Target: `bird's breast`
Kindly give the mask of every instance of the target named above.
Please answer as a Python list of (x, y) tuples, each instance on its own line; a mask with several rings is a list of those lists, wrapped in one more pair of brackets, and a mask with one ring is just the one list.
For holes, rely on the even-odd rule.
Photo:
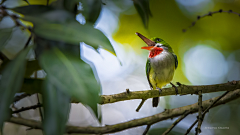
[(164, 51), (160, 54), (152, 58), (149, 58), (150, 60), (151, 67), (149, 77), (150, 82), (152, 85), (155, 90), (157, 88), (155, 87), (161, 88), (167, 84), (173, 79), (175, 68), (175, 60), (172, 54)]

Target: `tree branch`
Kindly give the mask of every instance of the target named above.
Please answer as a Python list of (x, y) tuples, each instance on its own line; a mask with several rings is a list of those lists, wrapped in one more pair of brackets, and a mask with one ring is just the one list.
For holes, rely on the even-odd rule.
[(208, 16), (212, 16), (213, 14), (220, 13), (230, 13), (240, 16), (240, 14), (236, 12), (231, 11), (233, 10), (228, 10), (228, 11), (220, 9), (221, 10), (210, 12), (201, 16), (197, 16), (197, 20), (193, 22), (192, 22), (190, 26), (188, 26), (188, 28), (181, 30), (184, 32), (188, 31), (186, 30), (189, 29), (195, 25), (197, 21), (203, 18)]
[[(103, 95), (101, 96), (101, 100), (99, 104), (104, 104), (117, 102), (126, 100), (137, 99), (145, 99), (162, 96), (176, 95), (175, 88), (171, 87), (169, 88), (163, 88), (161, 94), (162, 95), (160, 95), (158, 90), (153, 90), (137, 91), (133, 91), (128, 94), (125, 93), (125, 92), (117, 94), (111, 95)], [(202, 90), (202, 93), (208, 93), (224, 91), (232, 91), (238, 89), (240, 89), (240, 81), (233, 81), (227, 83), (211, 85), (200, 85), (196, 86), (190, 85), (182, 85), (177, 87), (178, 91), (178, 92), (180, 95), (193, 94), (198, 94), (198, 91)]]
[[(169, 88), (162, 88), (162, 90), (161, 95), (160, 95), (158, 90), (152, 90), (136, 91), (132, 91), (128, 93), (126, 92), (110, 95), (104, 95), (100, 96), (100, 100), (99, 104), (105, 104), (117, 102), (126, 100), (139, 99), (145, 99), (162, 96), (176, 95), (175, 88), (171, 87)], [(238, 89), (240, 89), (240, 81), (234, 81), (226, 83), (211, 85), (195, 85), (197, 86), (191, 85), (186, 85), (182, 84), (182, 85), (177, 87), (179, 94), (179, 95), (194, 94), (198, 94), (198, 91), (202, 90), (202, 93), (208, 93), (224, 91), (232, 91)], [(26, 78), (28, 79), (24, 79), (24, 84), (23, 84), (20, 92), (25, 92), (29, 94), (41, 93), (41, 86), (44, 80), (40, 79), (36, 79)], [(72, 103), (78, 103), (77, 100), (72, 99)]]
[[(198, 103), (194, 104), (190, 105), (173, 109), (168, 109), (168, 110), (158, 114), (143, 118), (133, 120), (113, 125), (109, 125), (101, 127), (85, 127), (67, 126), (66, 131), (68, 133), (80, 133), (95, 134), (99, 134), (112, 133), (120, 131), (127, 129), (144, 125), (151, 125), (160, 121), (162, 121), (171, 118), (177, 117), (183, 115), (187, 111), (189, 111), (189, 113), (195, 113), (199, 110)], [(33, 120), (28, 120), (20, 118), (13, 117), (8, 120), (8, 122), (19, 124), (38, 129), (42, 129), (41, 123), (37, 121)], [(214, 107), (231, 101), (236, 99), (240, 97), (240, 89), (237, 89), (237, 90), (230, 92), (222, 98), (215, 104), (212, 106)], [(203, 109), (206, 111), (208, 107), (211, 107), (213, 101), (219, 100), (217, 99), (220, 97), (216, 97), (202, 102)]]
[[(210, 102), (213, 102), (210, 106), (207, 107), (206, 110), (202, 114), (202, 115), (204, 117), (206, 113), (208, 112), (210, 108), (212, 108), (221, 99), (230, 92), (229, 91), (225, 92), (224, 94), (216, 98), (216, 100), (213, 102), (213, 100), (212, 101), (210, 100)], [(184, 134), (187, 135), (191, 130), (193, 127), (198, 122), (198, 119), (191, 125), (190, 128), (188, 129), (187, 132)], [(238, 93), (237, 93), (238, 94)]]
[(18, 113), (32, 109), (36, 109), (37, 108), (42, 107), (42, 104), (38, 103), (38, 104), (32, 106), (26, 107), (22, 107), (21, 109), (13, 111), (12, 114), (17, 113)]
[(198, 92), (199, 96), (198, 103), (199, 107), (198, 114), (199, 114), (198, 117), (198, 125), (196, 129), (196, 135), (199, 135), (197, 134), (201, 133), (201, 125), (203, 120), (202, 113), (202, 92), (200, 91)]
[(177, 124), (187, 116), (191, 113), (188, 111), (187, 112), (175, 121), (171, 126), (171, 127), (166, 130), (162, 135), (167, 135)]

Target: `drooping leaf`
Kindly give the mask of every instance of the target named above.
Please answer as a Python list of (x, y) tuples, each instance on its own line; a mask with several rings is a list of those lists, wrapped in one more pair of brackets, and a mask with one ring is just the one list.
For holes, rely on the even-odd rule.
[(82, 103), (87, 105), (91, 107), (97, 117), (97, 104), (99, 100), (99, 98), (100, 86), (96, 80), (92, 70), (91, 67), (80, 59), (79, 56), (75, 56), (71, 54), (65, 53), (56, 48), (53, 49), (45, 52), (40, 56), (40, 64), (46, 72), (48, 77), (49, 81), (55, 85), (58, 86), (59, 90), (60, 90)]
[(82, 4), (83, 9), (82, 13), (85, 18), (86, 22), (95, 23), (99, 16), (102, 8), (102, 1), (100, 0), (80, 0), (80, 1)]
[(19, 91), (23, 82), (24, 73), (25, 71), (26, 61), (26, 57), (29, 51), (32, 47), (31, 45), (30, 47), (29, 47), (21, 52), (20, 53), (16, 58), (7, 65), (3, 71), (0, 82), (0, 115), (0, 129), (2, 129), (4, 121), (7, 120), (10, 115), (9, 116), (10, 104), (12, 103), (15, 93)]
[(12, 8), (11, 10), (12, 10), (18, 13), (25, 15), (35, 15), (42, 14), (49, 11), (53, 10), (53, 8), (49, 6), (39, 5), (27, 5), (29, 6), (24, 6)]
[(0, 29), (0, 51), (4, 48), (7, 42), (11, 37), (13, 28), (3, 28), (5, 29)]
[(41, 70), (41, 68), (39, 64), (38, 60), (34, 60), (32, 61), (28, 61), (26, 67), (25, 75), (23, 75), (27, 78), (28, 78), (35, 72), (39, 70)]
[(148, 26), (149, 16), (152, 16), (150, 9), (149, 2), (149, 0), (133, 0), (134, 4), (135, 7), (138, 12), (138, 13), (140, 16), (142, 20), (145, 27), (147, 28)]
[(65, 9), (69, 11), (75, 15), (77, 14), (77, 5), (79, 4), (80, 0), (74, 0), (68, 1), (70, 0), (64, 0), (63, 3), (63, 4), (65, 8)]
[(99, 30), (94, 28), (92, 25), (88, 24), (82, 25), (75, 20), (70, 20), (66, 22), (62, 23), (53, 23), (43, 19), (30, 16), (26, 16), (24, 19), (27, 21), (30, 21), (34, 23), (34, 27), (33, 32), (38, 36), (43, 37), (47, 39), (59, 41), (62, 41), (67, 43), (76, 44), (82, 42), (84, 42), (89, 45), (96, 49), (100, 46), (104, 49), (105, 49), (115, 54), (115, 52), (110, 42), (106, 36)]
[(45, 81), (45, 86), (42, 91), (43, 91), (43, 101), (44, 113), (43, 128), (45, 135), (60, 135), (64, 134), (65, 130), (65, 126), (68, 120), (69, 113), (70, 109), (70, 97), (61, 91), (58, 87), (53, 84), (47, 78)]

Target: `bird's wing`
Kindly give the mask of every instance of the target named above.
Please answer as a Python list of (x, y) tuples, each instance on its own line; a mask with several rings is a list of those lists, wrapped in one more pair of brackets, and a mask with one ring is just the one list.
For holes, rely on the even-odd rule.
[(150, 84), (149, 75), (151, 67), (150, 62), (150, 61), (151, 60), (147, 59), (146, 68), (146, 73), (149, 84), (152, 90), (152, 87), (153, 89), (151, 82)]
[(178, 62), (177, 55), (176, 55), (173, 53), (172, 53), (174, 57), (175, 61), (175, 68), (176, 70), (178, 66)]

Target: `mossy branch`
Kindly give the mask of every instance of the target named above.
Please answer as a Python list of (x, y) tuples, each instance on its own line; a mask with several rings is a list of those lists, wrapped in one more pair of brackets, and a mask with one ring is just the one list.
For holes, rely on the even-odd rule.
[[(188, 113), (194, 113), (198, 112), (199, 107), (197, 102), (194, 104), (190, 105), (173, 109), (168, 109), (165, 111), (161, 113), (157, 114), (147, 117), (133, 120), (113, 125), (109, 125), (101, 127), (85, 127), (67, 126), (66, 128), (66, 132), (69, 133), (80, 133), (95, 134), (99, 134), (112, 133), (120, 131), (127, 129), (144, 125), (151, 125), (158, 122), (168, 119), (177, 117), (183, 115), (188, 111), (190, 112)], [(27, 126), (33, 128), (38, 129), (42, 129), (41, 122), (33, 120), (29, 120), (21, 118), (12, 117), (7, 121), (9, 122)], [(227, 103), (240, 97), (240, 89), (236, 89), (238, 90), (232, 91), (227, 94), (216, 103), (213, 107), (223, 104)], [(202, 102), (203, 110), (207, 109), (213, 102), (219, 98), (220, 97), (216, 97)]]

